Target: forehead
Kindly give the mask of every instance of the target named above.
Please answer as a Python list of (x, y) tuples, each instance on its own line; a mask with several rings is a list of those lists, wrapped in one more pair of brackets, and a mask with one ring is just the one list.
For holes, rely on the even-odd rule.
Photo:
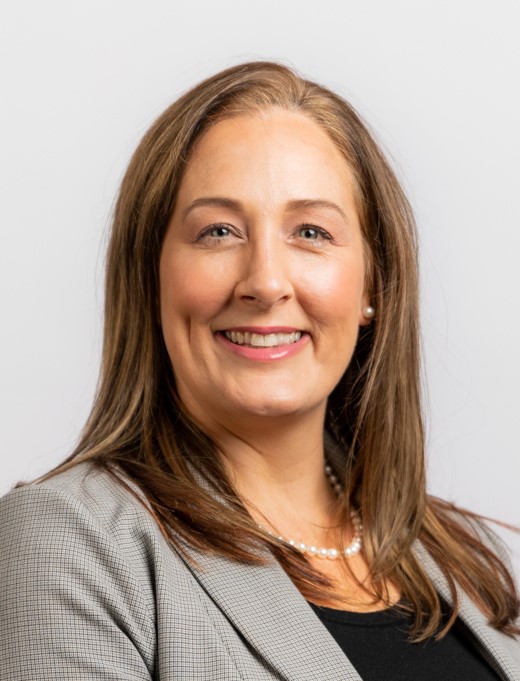
[(328, 135), (318, 124), (302, 113), (275, 109), (249, 116), (239, 116), (222, 120), (213, 126), (199, 139), (191, 153), (180, 187), (178, 200), (191, 200), (200, 194), (210, 195), (216, 192), (240, 198), (269, 196), (273, 201), (288, 201), (296, 198), (334, 200), (348, 203), (353, 201), (353, 178), (351, 170), (344, 157)]

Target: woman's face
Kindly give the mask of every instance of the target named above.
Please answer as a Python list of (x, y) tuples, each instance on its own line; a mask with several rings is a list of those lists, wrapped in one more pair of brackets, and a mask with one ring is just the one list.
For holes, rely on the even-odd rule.
[(364, 289), (365, 270), (362, 237), (355, 202), (351, 172), (343, 157), (318, 125), (302, 114), (273, 109), (260, 115), (230, 118), (215, 125), (196, 143), (181, 183), (175, 207), (165, 238), (160, 259), (160, 309), (162, 328), (181, 400), (201, 423), (245, 416), (276, 417), (313, 412), (324, 413), (328, 397), (346, 369), (354, 349), (360, 324), (364, 323), (362, 307), (369, 303)]

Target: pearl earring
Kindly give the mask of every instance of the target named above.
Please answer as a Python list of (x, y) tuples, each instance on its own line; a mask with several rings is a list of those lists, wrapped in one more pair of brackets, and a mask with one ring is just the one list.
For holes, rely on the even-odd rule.
[(372, 306), (368, 305), (363, 308), (362, 312), (363, 316), (367, 319), (371, 319), (373, 318), (375, 314), (375, 310)]

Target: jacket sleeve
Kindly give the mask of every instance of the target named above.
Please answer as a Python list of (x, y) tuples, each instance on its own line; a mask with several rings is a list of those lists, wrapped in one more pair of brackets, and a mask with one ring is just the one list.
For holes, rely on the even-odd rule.
[(153, 677), (155, 634), (155, 625), (136, 576), (108, 528), (80, 501), (67, 492), (35, 486), (17, 489), (0, 499), (0, 679), (14, 679), (18, 681), (71, 680), (149, 681)]

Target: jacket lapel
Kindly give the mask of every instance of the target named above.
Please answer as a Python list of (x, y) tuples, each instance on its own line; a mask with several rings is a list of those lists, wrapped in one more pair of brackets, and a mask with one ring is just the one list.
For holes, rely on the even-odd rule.
[[(506, 681), (518, 681), (520, 677), (520, 657), (513, 653), (514, 648), (518, 650), (520, 656), (520, 642), (511, 638), (489, 626), (485, 617), (465, 593), (459, 590), (459, 616), (473, 634), (481, 653), (498, 675)], [(415, 542), (414, 551), (439, 594), (448, 604), (452, 604), (449, 586), (443, 574), (428, 552), (420, 542)]]
[[(274, 560), (263, 566), (248, 566), (207, 554), (197, 553), (194, 557), (200, 567), (188, 566), (201, 586), (257, 653), (286, 681), (339, 681), (361, 681), (357, 672), (282, 569)], [(520, 677), (520, 661), (513, 651), (519, 644), (488, 625), (483, 615), (462, 591), (459, 595), (460, 616), (474, 636), (481, 653), (496, 672), (506, 681), (518, 681)], [(449, 603), (451, 602), (449, 587), (442, 573), (424, 547), (417, 541), (414, 550), (439, 594)]]
[(342, 651), (280, 566), (273, 559), (265, 566), (250, 566), (206, 554), (198, 553), (193, 555), (201, 569), (188, 566), (201, 586), (251, 646), (284, 681), (336, 681), (362, 681)]
[[(272, 557), (265, 566), (246, 565), (217, 556), (199, 552), (187, 547), (199, 567), (185, 561), (188, 568), (208, 595), (253, 648), (284, 681), (344, 681), (362, 681), (360, 676), (278, 563)], [(484, 616), (463, 591), (459, 591), (459, 616), (473, 634), (482, 655), (504, 681), (520, 681), (520, 641), (512, 639), (489, 626)], [(447, 603), (452, 604), (450, 590), (444, 575), (423, 545), (417, 540), (414, 545), (414, 551), (439, 594)], [(343, 459), (333, 439), (326, 434), (325, 444), (329, 460), (340, 471)]]

